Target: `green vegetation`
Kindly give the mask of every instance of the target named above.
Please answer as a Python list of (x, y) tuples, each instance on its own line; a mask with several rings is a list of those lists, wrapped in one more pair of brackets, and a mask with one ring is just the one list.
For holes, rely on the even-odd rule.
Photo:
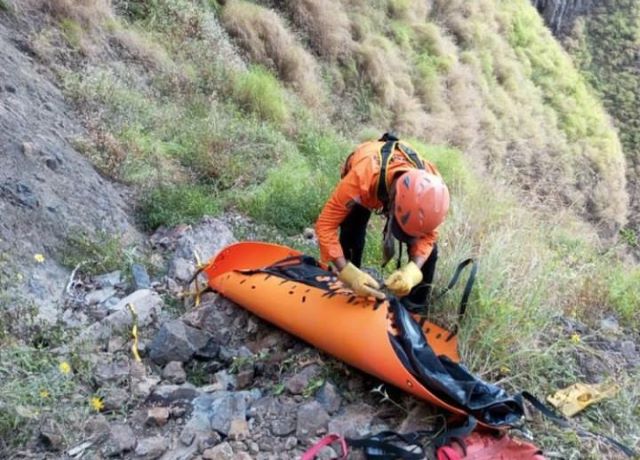
[(569, 48), (590, 82), (600, 94), (607, 109), (613, 114), (620, 129), (620, 138), (627, 155), (634, 158), (640, 153), (640, 116), (638, 94), (640, 94), (640, 80), (637, 76), (638, 66), (636, 53), (640, 42), (640, 5), (630, 0), (616, 0), (607, 4), (597, 5), (590, 14), (579, 19), (571, 35), (566, 41)]
[(11, 3), (7, 0), (0, 0), (0, 12), (10, 12), (12, 11), (12, 7)]
[(95, 235), (90, 235), (78, 230), (70, 233), (64, 247), (59, 250), (58, 261), (63, 265), (71, 269), (78, 267), (79, 272), (89, 275), (94, 275), (119, 270), (127, 271), (131, 263), (138, 262), (139, 256), (132, 250), (125, 247), (121, 239), (117, 236), (101, 232)]
[[(238, 0), (224, 3), (158, 0), (126, 2), (121, 16), (92, 24), (103, 34), (82, 34), (82, 40), (107, 38), (123, 47), (127, 63), (88, 61), (86, 67), (61, 72), (65, 90), (84, 112), (91, 136), (76, 142), (102, 172), (140, 191), (139, 219), (146, 229), (186, 222), (230, 208), (242, 210), (256, 220), (256, 227), (238, 229), (238, 237), (264, 238), (310, 249), (293, 237), (312, 224), (339, 178), (340, 165), (359, 141), (373, 138), (391, 126), (439, 168), (452, 190), (451, 215), (441, 230), (438, 286), (442, 286), (462, 259), (473, 255), (481, 262), (480, 280), (460, 337), (464, 360), (475, 372), (512, 390), (528, 389), (540, 395), (585, 377), (577, 353), (597, 353), (588, 343), (567, 333), (558, 317), (595, 326), (604, 314), (615, 314), (628, 328), (638, 329), (639, 274), (616, 257), (617, 247), (604, 248), (590, 222), (607, 231), (618, 230), (626, 215), (623, 159), (618, 139), (596, 97), (526, 0), (498, 1), (435, 0), (428, 9), (424, 1), (394, 0), (275, 2), (278, 9)], [(65, 259), (68, 267), (89, 260), (88, 270), (109, 271), (131, 256), (124, 247), (79, 238), (71, 240)], [(623, 436), (633, 440), (640, 422), (629, 401), (635, 397), (633, 387), (626, 384), (618, 397), (589, 418), (599, 431), (610, 432), (624, 415), (629, 422), (619, 425)], [(556, 431), (545, 441), (570, 459), (596, 454)], [(379, 264), (381, 219), (372, 218), (364, 260), (370, 265)], [(455, 320), (456, 296), (452, 294), (433, 307), (433, 318), (450, 325)], [(61, 17), (58, 25), (74, 53), (73, 27)], [(206, 371), (196, 365), (189, 374), (198, 381), (207, 382)], [(87, 30), (87, 19), (69, 16)], [(625, 232), (627, 242), (636, 236)]]
[(285, 95), (281, 89), (278, 80), (266, 70), (259, 67), (253, 67), (248, 71), (239, 75), (236, 79), (232, 91), (232, 95), (241, 108), (255, 114), (264, 120), (273, 122), (277, 124), (281, 124), (287, 121), (289, 117), (288, 110), (284, 99)]
[(213, 192), (205, 187), (185, 185), (177, 186), (161, 186), (152, 190), (143, 198), (140, 208), (140, 217), (142, 225), (148, 229), (154, 229), (160, 226), (173, 226), (179, 223), (191, 223), (195, 222), (205, 215), (216, 215), (221, 210)]

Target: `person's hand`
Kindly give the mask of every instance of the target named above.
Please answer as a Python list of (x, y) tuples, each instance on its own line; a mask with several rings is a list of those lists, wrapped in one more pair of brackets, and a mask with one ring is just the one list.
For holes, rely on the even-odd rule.
[(392, 273), (385, 281), (385, 286), (394, 294), (399, 297), (406, 296), (416, 285), (422, 281), (423, 276), (421, 270), (415, 262), (411, 261), (401, 268)]
[(381, 300), (385, 298), (385, 294), (379, 291), (380, 287), (378, 282), (373, 277), (357, 268), (353, 263), (348, 263), (338, 274), (338, 278), (352, 289), (357, 295), (366, 296), (372, 296)]

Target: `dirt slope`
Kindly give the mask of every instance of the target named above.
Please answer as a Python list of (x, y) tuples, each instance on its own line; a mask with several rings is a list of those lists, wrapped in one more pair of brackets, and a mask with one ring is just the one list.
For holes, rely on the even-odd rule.
[[(24, 292), (38, 300), (42, 313), (49, 318), (54, 312), (49, 308), (57, 299), (66, 279), (65, 272), (52, 261), (52, 254), (71, 231), (81, 229), (92, 233), (100, 229), (125, 235), (132, 232), (126, 212), (128, 206), (117, 186), (99, 176), (87, 160), (71, 147), (71, 140), (83, 130), (74, 119), (60, 92), (44, 69), (33, 58), (24, 38), (0, 16), (0, 151), (3, 157), (0, 172), (0, 252), (3, 256), (3, 278), (8, 279), (17, 275), (16, 271), (29, 274), (21, 277), (28, 287)], [(34, 254), (42, 254), (46, 260), (39, 264), (34, 258)]]

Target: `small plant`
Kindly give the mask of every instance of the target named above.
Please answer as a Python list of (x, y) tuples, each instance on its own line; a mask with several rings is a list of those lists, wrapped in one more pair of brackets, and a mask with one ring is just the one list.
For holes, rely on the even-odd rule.
[(0, 12), (11, 12), (14, 10), (10, 2), (9, 4), (9, 0), (0, 0)]
[(91, 235), (83, 231), (73, 231), (69, 235), (64, 246), (59, 251), (59, 263), (71, 269), (80, 267), (81, 272), (90, 275), (94, 275), (119, 270), (126, 270), (134, 258), (133, 254), (125, 248), (121, 239), (104, 231)]
[(314, 395), (318, 389), (322, 387), (325, 381), (325, 379), (321, 377), (316, 377), (318, 378), (311, 379), (307, 385), (304, 389), (302, 394), (306, 399)]
[(285, 100), (284, 93), (278, 81), (272, 74), (262, 67), (257, 66), (253, 66), (246, 72), (237, 75), (232, 88), (232, 96), (239, 106), (248, 112), (256, 115), (261, 119), (272, 122), (276, 124), (283, 124), (288, 120), (290, 115)]
[(65, 38), (68, 43), (73, 49), (77, 50), (81, 49), (82, 45), (83, 37), (83, 30), (81, 25), (76, 21), (72, 19), (66, 18), (60, 21), (60, 28)]
[(631, 228), (625, 227), (620, 230), (620, 235), (622, 240), (628, 245), (634, 248), (640, 247), (640, 245), (637, 233)]
[(219, 213), (220, 209), (215, 192), (208, 187), (193, 185), (164, 185), (150, 191), (143, 199), (139, 208), (139, 218), (143, 226), (150, 231), (162, 226), (171, 226), (181, 223), (192, 223), (206, 215), (215, 215)]
[(371, 390), (371, 393), (381, 396), (380, 403), (389, 402), (403, 412), (408, 413), (407, 409), (399, 403), (393, 400), (389, 395), (384, 384), (380, 384), (379, 386)]

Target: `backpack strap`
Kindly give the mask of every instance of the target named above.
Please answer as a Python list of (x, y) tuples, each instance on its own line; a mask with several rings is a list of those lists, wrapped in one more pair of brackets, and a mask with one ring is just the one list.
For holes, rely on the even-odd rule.
[(347, 438), (347, 444), (352, 447), (364, 449), (366, 460), (393, 460), (397, 459), (408, 460), (421, 460), (425, 458), (425, 452), (423, 447), (419, 441), (420, 433), (401, 434), (393, 431), (384, 431), (363, 439), (353, 439)]
[(379, 152), (380, 170), (377, 187), (377, 198), (383, 203), (385, 210), (387, 209), (389, 197), (387, 179), (388, 166), (393, 156), (393, 152), (398, 149), (416, 169), (424, 169), (424, 164), (417, 153), (412, 149), (406, 145), (401, 143), (399, 139), (395, 134), (387, 132), (378, 140), (384, 143)]

